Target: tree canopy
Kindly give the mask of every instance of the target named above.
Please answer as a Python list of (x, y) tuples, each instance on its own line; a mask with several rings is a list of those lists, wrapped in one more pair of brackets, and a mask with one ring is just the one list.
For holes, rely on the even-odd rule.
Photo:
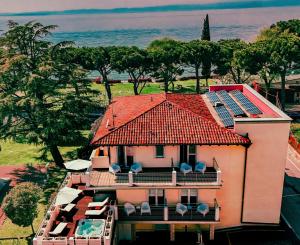
[(151, 60), (146, 50), (134, 46), (132, 47), (118, 47), (112, 54), (112, 65), (115, 70), (120, 73), (124, 72), (128, 73), (133, 83), (134, 94), (137, 95), (141, 93), (146, 84), (147, 80), (145, 79), (147, 75), (150, 71), (151, 64)]
[(40, 187), (32, 183), (28, 182), (19, 184), (10, 191), (6, 196), (3, 201), (2, 208), (8, 218), (16, 225), (24, 227), (31, 226), (34, 235), (33, 220), (37, 217), (38, 213), (38, 203), (42, 195), (42, 191)]
[(152, 74), (155, 78), (163, 80), (165, 92), (168, 92), (169, 87), (171, 84), (174, 89), (174, 83), (173, 83), (177, 76), (182, 75), (184, 70), (183, 70), (181, 62), (182, 48), (181, 42), (166, 38), (160, 40), (156, 40), (151, 43), (148, 48), (149, 56), (152, 60), (151, 64), (152, 64), (151, 68)]
[(87, 119), (88, 113), (94, 109), (97, 105), (95, 98), (95, 92), (91, 90), (89, 82), (85, 79), (85, 72), (80, 67), (64, 60), (61, 54), (65, 51), (67, 43), (62, 43), (54, 44), (46, 40), (46, 36), (50, 35), (55, 26), (45, 26), (36, 22), (31, 22), (21, 25), (15, 22), (10, 22), (8, 31), (3, 34), (0, 41), (0, 46), (5, 48), (0, 57), (0, 121), (5, 122), (0, 127), (0, 138), (17, 140), (21, 138), (24, 142), (32, 144), (38, 144), (44, 147), (41, 156), (42, 160), (47, 157), (47, 152), (50, 151), (54, 160), (58, 165), (63, 166), (63, 159), (59, 151), (58, 146), (73, 143), (82, 139), (81, 131), (84, 125), (89, 123)]

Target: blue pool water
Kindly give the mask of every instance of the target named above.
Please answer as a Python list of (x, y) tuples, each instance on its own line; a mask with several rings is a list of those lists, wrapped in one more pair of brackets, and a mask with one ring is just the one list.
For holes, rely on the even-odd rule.
[(83, 219), (81, 220), (80, 220), (76, 229), (75, 236), (76, 237), (98, 237), (102, 236), (104, 230), (105, 224), (105, 220), (103, 219)]

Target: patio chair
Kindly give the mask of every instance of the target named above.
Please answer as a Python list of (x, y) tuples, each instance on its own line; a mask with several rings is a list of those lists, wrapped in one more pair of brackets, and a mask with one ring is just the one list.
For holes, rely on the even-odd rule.
[(148, 202), (143, 202), (141, 205), (141, 215), (146, 214), (150, 214), (151, 216), (151, 210), (150, 206)]
[(195, 168), (195, 172), (200, 172), (204, 174), (204, 173), (206, 170), (206, 164), (203, 162), (197, 162)]
[(189, 164), (185, 163), (181, 163), (180, 170), (182, 173), (186, 174), (192, 172), (192, 168)]
[(202, 214), (204, 216), (209, 212), (209, 208), (208, 204), (202, 203), (198, 205), (197, 208), (197, 212)]
[(109, 197), (106, 198), (106, 199), (100, 202), (91, 202), (88, 204), (88, 208), (101, 207), (105, 206), (109, 201)]
[(136, 210), (133, 204), (129, 203), (125, 203), (124, 206), (124, 210), (128, 217), (130, 214), (136, 213)]
[(116, 164), (111, 164), (113, 165), (109, 166), (109, 172), (113, 173), (114, 174), (119, 173), (117, 172), (121, 172), (121, 168), (119, 164), (115, 163)]
[(133, 164), (130, 169), (133, 173), (137, 173), (142, 172), (142, 165), (139, 163), (133, 163)]
[(56, 236), (60, 235), (65, 228), (67, 227), (68, 223), (64, 222), (60, 222), (58, 225), (53, 231), (49, 232), (49, 235)]
[(102, 209), (98, 210), (86, 210), (85, 215), (88, 216), (99, 216), (105, 212), (107, 208), (107, 206), (104, 206)]
[(183, 203), (177, 203), (176, 206), (176, 212), (182, 215), (182, 216), (188, 211), (188, 207), (187, 206), (182, 204)]

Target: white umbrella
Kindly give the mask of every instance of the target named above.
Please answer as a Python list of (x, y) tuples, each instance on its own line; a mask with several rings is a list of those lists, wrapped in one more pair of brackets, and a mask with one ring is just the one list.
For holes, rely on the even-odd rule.
[(82, 191), (83, 190), (78, 190), (73, 188), (67, 187), (63, 187), (58, 193), (56, 199), (55, 205), (62, 205), (71, 203), (72, 201), (78, 197), (78, 196)]
[(70, 170), (81, 170), (89, 168), (91, 165), (91, 161), (84, 160), (80, 159), (76, 159), (78, 160), (75, 160), (64, 163), (65, 167)]

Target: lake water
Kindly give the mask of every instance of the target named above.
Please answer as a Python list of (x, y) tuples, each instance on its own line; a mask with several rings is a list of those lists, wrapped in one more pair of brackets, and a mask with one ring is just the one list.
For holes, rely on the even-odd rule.
[(55, 24), (59, 26), (51, 37), (52, 41), (57, 42), (64, 40), (74, 41), (78, 45), (90, 46), (103, 45), (134, 45), (144, 47), (148, 45), (152, 40), (163, 37), (170, 37), (182, 40), (188, 40), (200, 38), (203, 19), (207, 12), (210, 17), (211, 33), (212, 39), (216, 40), (224, 38), (241, 38), (245, 40), (253, 40), (262, 28), (267, 27), (279, 20), (285, 20), (293, 18), (300, 18), (300, 7), (267, 8), (232, 9), (222, 10), (210, 10), (157, 12), (131, 13), (89, 14), (64, 15), (60, 14), (56, 15), (9, 16), (0, 16), (0, 30), (5, 30), (7, 21), (11, 19), (21, 23), (31, 20), (36, 20), (46, 24)]

